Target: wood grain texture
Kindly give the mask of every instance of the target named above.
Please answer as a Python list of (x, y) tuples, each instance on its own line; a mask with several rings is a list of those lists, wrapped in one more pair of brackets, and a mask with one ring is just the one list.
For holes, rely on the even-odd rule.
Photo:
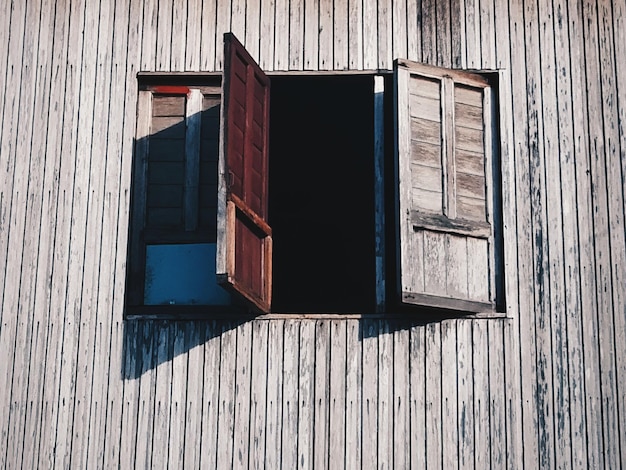
[[(306, 2), (299, 0), (172, 1), (163, 0), (99, 2), (43, 0), (0, 4), (0, 345), (0, 378), (6, 386), (0, 393), (0, 468), (82, 467), (87, 468), (343, 467), (530, 468), (618, 468), (626, 458), (624, 426), (626, 374), (624, 299), (626, 132), (625, 8), (623, 1), (433, 0)], [(222, 43), (224, 31), (235, 31), (264, 70), (388, 71), (396, 57), (468, 69), (500, 69), (497, 98), (501, 156), (506, 318), (405, 323), (389, 319), (259, 319), (239, 324), (221, 321), (173, 322), (123, 319), (135, 139), (144, 137), (145, 123), (137, 120), (137, 71), (216, 72), (223, 70)], [(458, 192), (471, 200), (482, 198), (479, 163), (471, 151), (457, 149)], [(480, 140), (476, 110), (463, 106), (454, 110), (474, 148)], [(485, 288), (470, 271), (442, 274), (459, 291)], [(414, 266), (437, 257), (422, 233), (413, 238), (417, 251), (405, 259)], [(425, 168), (439, 156), (432, 148), (408, 140), (407, 147), (420, 150)], [(437, 282), (420, 270), (406, 282), (423, 287)], [(463, 257), (463, 248), (449, 237), (444, 256)], [(419, 189), (433, 185), (424, 173)]]

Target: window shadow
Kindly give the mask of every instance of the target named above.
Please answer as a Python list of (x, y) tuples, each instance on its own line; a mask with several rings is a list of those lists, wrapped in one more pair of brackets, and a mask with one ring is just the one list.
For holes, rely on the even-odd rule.
[[(144, 373), (155, 369), (160, 365), (171, 361), (181, 354), (185, 354), (200, 346), (213, 341), (220, 341), (223, 333), (233, 329), (250, 320), (250, 318), (242, 318), (235, 320), (192, 320), (179, 321), (163, 320), (125, 320), (123, 327), (123, 343), (121, 376), (123, 380), (131, 380), (140, 378)], [(198, 354), (204, 355), (204, 348), (199, 348)]]
[(390, 334), (400, 331), (409, 330), (415, 327), (423, 327), (435, 323), (440, 323), (446, 320), (462, 319), (465, 317), (457, 312), (437, 311), (430, 310), (428, 311), (416, 312), (414, 308), (413, 311), (404, 313), (382, 315), (377, 317), (368, 318), (364, 318), (359, 321), (359, 339), (364, 339), (377, 337), (383, 334)]

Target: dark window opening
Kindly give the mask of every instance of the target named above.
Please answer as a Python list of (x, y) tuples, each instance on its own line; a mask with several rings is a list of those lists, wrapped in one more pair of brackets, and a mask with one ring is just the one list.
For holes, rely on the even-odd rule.
[(303, 313), (356, 313), (373, 312), (375, 307), (374, 144), (374, 107), (373, 76), (358, 76), (272, 77), (270, 116), (269, 220), (273, 230), (273, 292), (272, 311)]

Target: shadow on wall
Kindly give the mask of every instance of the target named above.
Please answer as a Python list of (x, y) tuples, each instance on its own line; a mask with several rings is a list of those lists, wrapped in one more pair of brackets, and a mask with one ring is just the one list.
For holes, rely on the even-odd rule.
[[(197, 347), (213, 341), (220, 342), (222, 334), (239, 326), (248, 320), (243, 319), (235, 322), (215, 321), (179, 321), (157, 320), (125, 320), (123, 329), (124, 333), (123, 366), (121, 373), (123, 380), (130, 380), (139, 378), (146, 372), (155, 369), (161, 364), (171, 361), (179, 355), (188, 353)], [(204, 348), (199, 348), (199, 352), (203, 355)]]
[[(371, 76), (354, 77), (296, 78), (272, 78), (270, 185), (269, 215), (274, 238), (273, 281), (273, 307), (275, 312), (316, 313), (349, 313), (374, 312), (375, 304), (373, 105)], [(191, 270), (189, 260), (198, 261), (200, 250), (182, 258), (180, 249), (170, 256), (163, 255), (167, 249), (216, 244), (219, 98), (205, 96), (201, 113), (185, 117), (185, 95), (154, 95), (149, 134), (136, 141), (133, 172), (133, 188), (145, 188), (145, 194), (133, 194), (133, 203), (145, 207), (145, 220), (131, 219), (136, 231), (129, 246), (127, 297), (127, 309), (151, 319), (125, 320), (122, 379), (133, 379), (183, 354), (203, 354), (207, 351), (220, 351), (223, 334), (236, 328), (235, 337), (239, 338), (240, 327), (251, 320), (258, 327), (252, 316), (238, 316), (239, 320), (157, 320), (159, 314), (167, 318), (182, 318), (174, 315), (192, 305), (210, 305), (205, 310), (225, 314), (235, 300), (207, 293), (220, 288), (216, 285), (214, 257), (206, 256)], [(185, 154), (189, 119), (200, 126), (198, 226), (195, 231), (185, 231)], [(353, 328), (358, 321), (359, 340), (442, 320), (442, 316), (412, 312), (394, 312), (393, 318), (351, 320)], [(301, 320), (302, 324), (327, 322), (332, 320)], [(212, 342), (220, 342), (215, 348), (198, 347)], [(284, 325), (293, 321), (287, 319), (276, 324)], [(148, 162), (147, 170), (141, 167), (141, 162)]]
[[(122, 379), (131, 380), (139, 378), (145, 373), (153, 370), (162, 364), (170, 362), (180, 355), (189, 355), (184, 361), (186, 367), (197, 361), (204, 363), (206, 353), (221, 354), (223, 335), (228, 333), (229, 348), (233, 348), (232, 341), (248, 341), (251, 350), (254, 333), (259, 329), (266, 336), (268, 330), (258, 326), (262, 323), (275, 323), (282, 331), (280, 338), (264, 336), (268, 344), (272, 341), (278, 341), (283, 348), (283, 355), (295, 354), (293, 350), (284, 344), (285, 325), (297, 323), (302, 330), (307, 323), (314, 323), (316, 332), (315, 340), (327, 345), (331, 345), (330, 324), (341, 322), (353, 323), (358, 321), (358, 340), (362, 341), (388, 334), (434, 323), (439, 323), (443, 320), (458, 318), (458, 316), (443, 317), (439, 315), (417, 318), (412, 315), (405, 318), (370, 318), (351, 320), (308, 319), (296, 320), (283, 319), (273, 320), (243, 318), (235, 321), (215, 320), (206, 321), (128, 320), (124, 321), (124, 341)], [(248, 333), (245, 337), (240, 336), (240, 328), (247, 323), (251, 323), (252, 334)], [(325, 332), (326, 338), (319, 337), (319, 331)], [(327, 324), (325, 328), (319, 328), (320, 324)]]

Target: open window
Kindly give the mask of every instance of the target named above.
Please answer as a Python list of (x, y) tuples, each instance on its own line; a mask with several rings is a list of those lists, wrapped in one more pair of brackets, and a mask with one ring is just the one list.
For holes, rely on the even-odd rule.
[(427, 312), (490, 313), (503, 308), (502, 234), (501, 230), (497, 85), (491, 77), (397, 60), (394, 73), (311, 75), (278, 74), (272, 78), (272, 96), (267, 77), (232, 34), (225, 34), (224, 74), (144, 74), (140, 78), (127, 287), (127, 314), (178, 318), (232, 313), (381, 313), (405, 306)]

